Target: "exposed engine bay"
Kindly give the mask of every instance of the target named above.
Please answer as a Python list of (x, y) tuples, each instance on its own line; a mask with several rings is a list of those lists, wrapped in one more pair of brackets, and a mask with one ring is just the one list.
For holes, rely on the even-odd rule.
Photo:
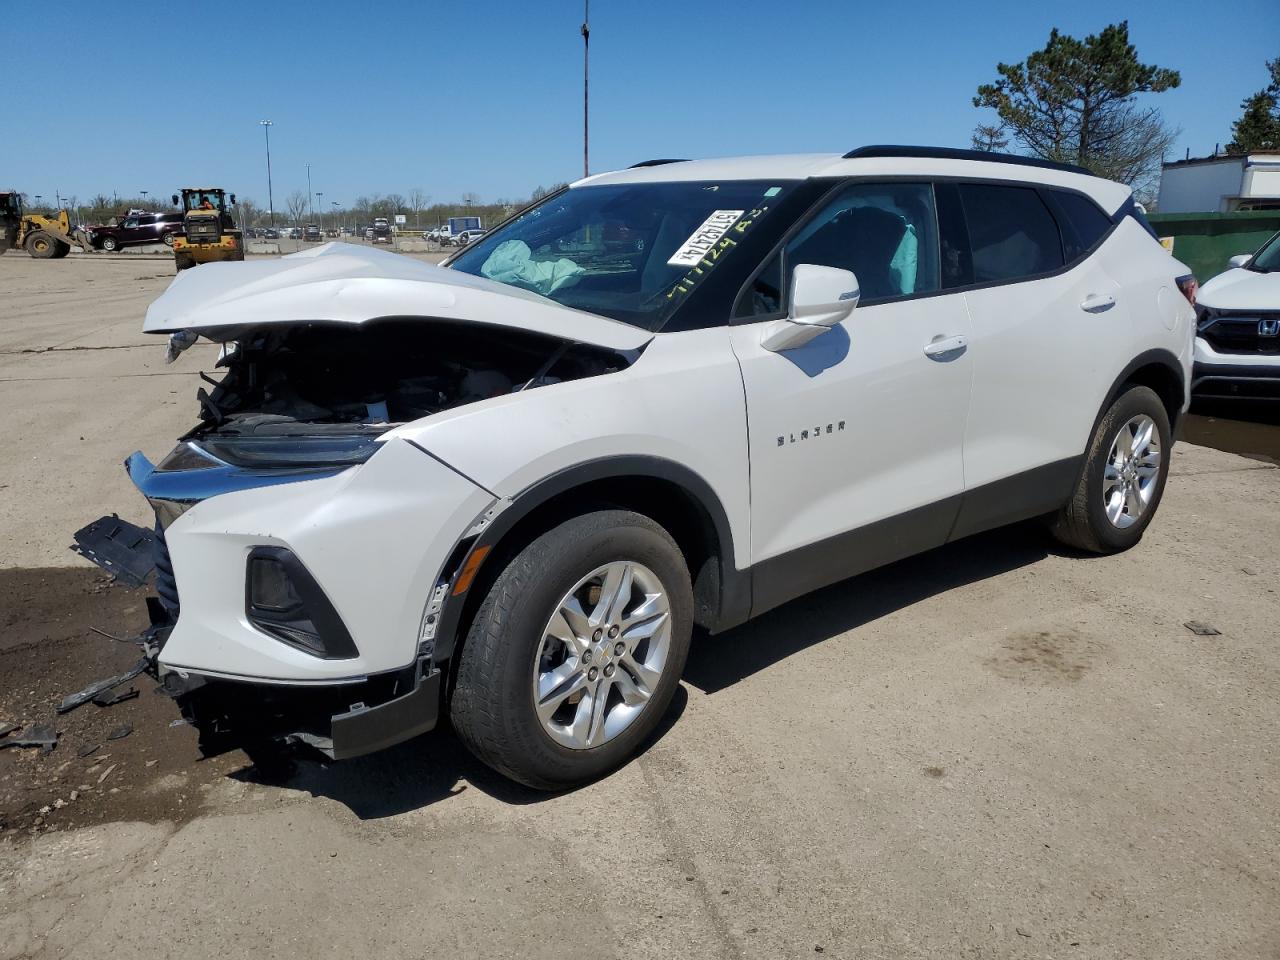
[(505, 394), (623, 369), (635, 358), (618, 352), (527, 331), (452, 322), (417, 320), (382, 320), (356, 326), (328, 323), (308, 323), (260, 328), (228, 343), (217, 366), (228, 369), (221, 381), (205, 375), (212, 388), (198, 390), (201, 422), (182, 439), (199, 441), (235, 462), (234, 448), (241, 439), (251, 448), (258, 442), (294, 438), (376, 436), (396, 425), (426, 417), (443, 410)]

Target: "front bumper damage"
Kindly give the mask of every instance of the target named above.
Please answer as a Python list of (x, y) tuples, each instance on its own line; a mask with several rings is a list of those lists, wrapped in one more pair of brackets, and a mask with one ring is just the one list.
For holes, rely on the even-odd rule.
[[(433, 591), (414, 585), (439, 576), (443, 563), (411, 572), (389, 546), (390, 532), (371, 538), (387, 557), (385, 570), (376, 569), (351, 538), (340, 538), (352, 566), (328, 568), (290, 518), (309, 514), (306, 530), (316, 527), (313, 498), (341, 518), (335, 528), (341, 534), (355, 514), (365, 526), (378, 522), (375, 512), (384, 508), (404, 534), (403, 505), (392, 502), (376, 469), (356, 479), (329, 471), (313, 485), (297, 474), (289, 490), (271, 494), (272, 480), (201, 470), (184, 482), (178, 474), (159, 471), (136, 453), (127, 464), (132, 479), (156, 509), (158, 523), (154, 533), (115, 517), (102, 518), (77, 533), (77, 551), (115, 575), (127, 572), (129, 581), (152, 580), (159, 596), (148, 599), (153, 624), (142, 637), (148, 672), (176, 702), (184, 718), (198, 730), (204, 755), (281, 743), (303, 745), (331, 759), (345, 759), (376, 751), (434, 729), (440, 713), (442, 674), (428, 647), (418, 643), (424, 601)], [(312, 565), (319, 584), (332, 592), (361, 648), (337, 660), (291, 647), (257, 628), (247, 619), (246, 560), (256, 552), (249, 541), (295, 548)], [(386, 583), (390, 596), (400, 596), (392, 576), (402, 576), (404, 592), (420, 597), (411, 625), (407, 613), (384, 601), (383, 631), (364, 621), (351, 593), (368, 594), (370, 581)], [(382, 470), (425, 470), (419, 490), (443, 490), (459, 477), (405, 444), (404, 449), (383, 451)], [(459, 498), (451, 494), (461, 517), (474, 517), (470, 496)], [(433, 554), (451, 550), (455, 539), (447, 533)], [(257, 675), (241, 666), (246, 662), (266, 666)], [(399, 637), (395, 651), (385, 649), (389, 633)]]

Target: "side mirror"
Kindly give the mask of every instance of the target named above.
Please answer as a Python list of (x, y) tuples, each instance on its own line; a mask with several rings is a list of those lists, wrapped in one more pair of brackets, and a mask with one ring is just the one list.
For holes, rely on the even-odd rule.
[(176, 193), (171, 196), (171, 201), (173, 205), (178, 206), (180, 199)]
[(1228, 268), (1240, 268), (1244, 266), (1252, 259), (1252, 254), (1242, 254), (1231, 257), (1228, 261)]
[(762, 336), (761, 345), (767, 350), (778, 352), (800, 346), (827, 331), (850, 315), (860, 298), (860, 288), (855, 275), (850, 271), (832, 267), (798, 263), (793, 269), (791, 282), (788, 317), (769, 324)]

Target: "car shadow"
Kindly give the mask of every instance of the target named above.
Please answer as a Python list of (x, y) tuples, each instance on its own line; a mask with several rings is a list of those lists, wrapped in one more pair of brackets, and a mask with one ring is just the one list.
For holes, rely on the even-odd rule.
[[(940, 593), (1034, 563), (1061, 549), (1051, 545), (1041, 525), (1028, 523), (982, 534), (841, 582), (782, 606), (743, 626), (715, 636), (696, 634), (683, 680), (706, 694), (716, 693), (807, 648)], [(340, 802), (362, 820), (376, 820), (427, 807), (476, 788), (504, 803), (519, 805), (543, 802), (560, 795), (517, 785), (473, 757), (446, 723), (437, 730), (379, 753), (331, 764), (300, 753), (279, 764), (249, 765), (230, 776), (245, 782), (288, 788)], [(682, 684), (660, 723), (639, 751), (645, 753), (673, 727), (687, 707), (688, 693)]]
[(737, 628), (712, 636), (695, 636), (683, 679), (711, 695), (814, 645), (956, 587), (993, 577), (1043, 559), (1051, 553), (1086, 557), (1051, 543), (1042, 525), (1032, 521), (967, 538), (835, 584), (781, 606)]
[[(542, 802), (573, 791), (548, 792), (536, 790), (511, 781), (472, 756), (446, 722), (436, 730), (378, 753), (339, 762), (316, 760), (313, 754), (298, 752), (272, 763), (253, 764), (230, 774), (232, 780), (301, 791), (340, 802), (361, 820), (374, 820), (394, 816), (436, 804), (474, 788), (507, 804), (518, 805)], [(673, 727), (687, 707), (688, 693), (681, 685), (659, 724), (645, 741), (637, 755), (643, 755)]]

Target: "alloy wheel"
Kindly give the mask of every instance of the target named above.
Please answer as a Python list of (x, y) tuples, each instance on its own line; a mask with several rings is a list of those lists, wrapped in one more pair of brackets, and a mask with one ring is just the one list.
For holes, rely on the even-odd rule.
[(532, 691), (535, 710), (546, 733), (558, 744), (573, 749), (591, 749), (617, 737), (638, 719), (661, 680), (671, 644), (671, 614), (669, 597), (660, 580), (650, 569), (638, 563), (622, 560), (605, 564), (581, 579), (561, 600), (545, 627), (534, 663)]
[(1126, 529), (1140, 520), (1149, 507), (1158, 485), (1161, 462), (1160, 436), (1154, 420), (1144, 413), (1133, 417), (1120, 428), (1113, 443), (1104, 468), (1102, 494), (1107, 518), (1118, 529)]

